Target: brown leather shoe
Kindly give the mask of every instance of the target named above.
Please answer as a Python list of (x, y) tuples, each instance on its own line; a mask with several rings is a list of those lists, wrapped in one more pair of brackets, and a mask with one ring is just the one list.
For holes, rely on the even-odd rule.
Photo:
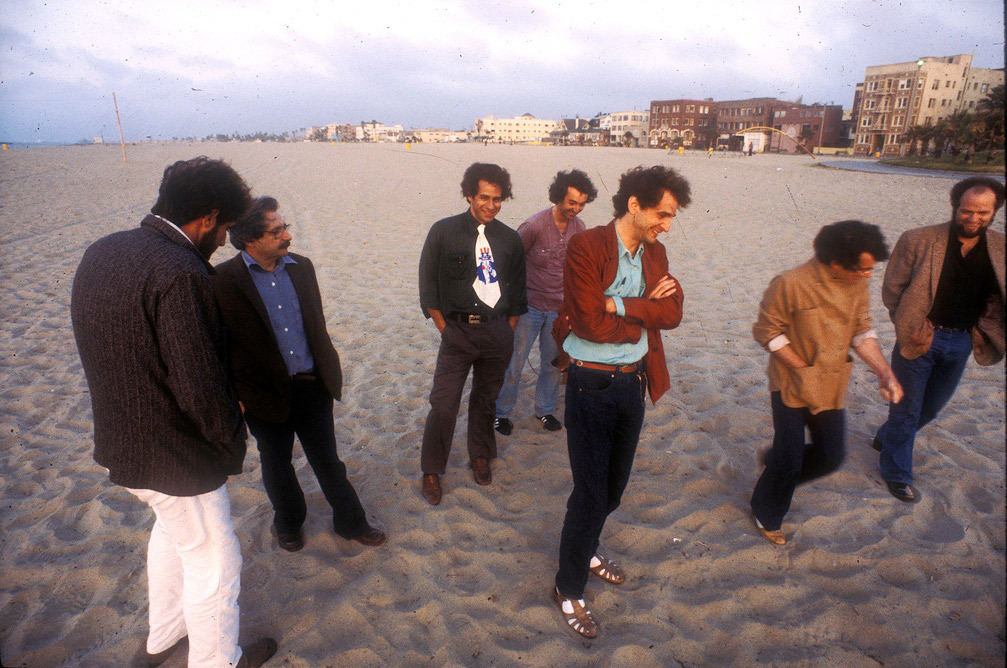
[(351, 540), (354, 540), (366, 546), (377, 546), (383, 544), (386, 540), (386, 534), (379, 529), (368, 525), (364, 531), (357, 535), (351, 537)]
[(277, 650), (277, 644), (274, 639), (267, 637), (263, 637), (248, 645), (242, 646), (242, 655), (235, 668), (257, 668), (261, 666), (273, 656)]
[(491, 470), (488, 458), (478, 457), (471, 461), (470, 466), (473, 472), (474, 480), (480, 485), (487, 485), (491, 484), (492, 478)]
[(422, 487), (422, 495), (427, 502), (432, 505), (437, 505), (441, 502), (442, 494), (442, 490), (438, 474), (427, 474), (422, 477), (421, 485)]

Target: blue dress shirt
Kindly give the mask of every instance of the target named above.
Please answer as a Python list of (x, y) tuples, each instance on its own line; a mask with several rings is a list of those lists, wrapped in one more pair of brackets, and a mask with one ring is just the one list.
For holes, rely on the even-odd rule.
[(295, 260), (287, 256), (282, 257), (272, 272), (266, 271), (249, 255), (242, 250), (241, 255), (248, 269), (254, 284), (266, 308), (275, 338), (290, 375), (303, 372), (311, 372), (314, 367), (314, 361), (305, 333), (299, 300), (289, 275), (286, 270), (286, 264), (296, 264)]

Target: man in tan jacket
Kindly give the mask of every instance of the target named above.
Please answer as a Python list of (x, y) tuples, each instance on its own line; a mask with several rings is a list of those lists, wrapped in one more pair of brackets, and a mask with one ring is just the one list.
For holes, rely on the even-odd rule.
[(1005, 200), (1004, 185), (991, 177), (977, 176), (958, 182), (951, 190), (952, 220), (946, 223), (914, 229), (903, 234), (896, 244), (884, 278), (882, 298), (895, 326), (897, 341), (892, 354), (892, 368), (907, 394), (904, 402), (890, 405), (888, 420), (879, 428), (872, 446), (880, 452), (880, 470), (891, 494), (903, 502), (917, 502), (920, 493), (913, 487), (912, 460), (915, 433), (937, 415), (956, 390), (970, 354), (981, 365), (992, 365), (1004, 358), (1005, 237), (1001, 232), (988, 229)]
[[(869, 313), (868, 279), (876, 262), (887, 260), (888, 252), (879, 227), (858, 221), (843, 221), (822, 227), (814, 241), (815, 258), (774, 278), (764, 294), (752, 335), (770, 354), (768, 373), (775, 434), (773, 444), (765, 457), (765, 468), (755, 487), (751, 501), (757, 527), (769, 541), (780, 546), (786, 542), (781, 526), (797, 485), (834, 472), (844, 460), (844, 401), (853, 363), (848, 353), (851, 347), (879, 377), (882, 397), (896, 403), (902, 399), (902, 389), (880, 350)], [(805, 427), (810, 431), (811, 445), (805, 444)]]

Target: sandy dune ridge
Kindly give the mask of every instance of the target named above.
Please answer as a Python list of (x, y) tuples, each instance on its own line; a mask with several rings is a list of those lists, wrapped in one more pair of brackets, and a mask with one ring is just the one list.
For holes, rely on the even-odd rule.
[[(280, 642), (274, 666), (533, 666), (582, 664), (605, 666), (913, 666), (1002, 665), (1005, 648), (1005, 368), (970, 365), (950, 406), (917, 439), (915, 468), (923, 500), (915, 507), (897, 502), (883, 488), (870, 438), (887, 411), (865, 364), (856, 362), (847, 408), (848, 458), (841, 472), (800, 489), (783, 527), (791, 543), (775, 549), (754, 532), (747, 503), (758, 472), (757, 455), (772, 438), (764, 354), (749, 335), (760, 297), (772, 276), (811, 257), (811, 239), (822, 224), (853, 217), (881, 225), (891, 246), (906, 228), (948, 220), (951, 180), (858, 173), (820, 168), (809, 157), (670, 154), (645, 150), (463, 145), (179, 144), (129, 146), (125, 165), (116, 146), (90, 146), (12, 150), (0, 153), (0, 360), (0, 654), (6, 666), (122, 666), (133, 660), (146, 635), (146, 544), (153, 518), (148, 509), (109, 481), (92, 459), (90, 403), (69, 323), (69, 286), (83, 250), (99, 236), (135, 226), (153, 202), (164, 166), (200, 154), (227, 159), (259, 193), (277, 196), (294, 238), (292, 250), (310, 256), (316, 265), (331, 334), (342, 357), (347, 383), (335, 416), (339, 448), (370, 518), (390, 534), (386, 546), (368, 549), (332, 534), (327, 506), (299, 449), (295, 459), (309, 502), (305, 550), (292, 555), (276, 548), (253, 440), (243, 473), (228, 484), (244, 560), (241, 600), (243, 640), (269, 633)], [(512, 173), (516, 198), (505, 203), (500, 219), (513, 227), (547, 205), (546, 189), (557, 169), (587, 170), (601, 194), (583, 215), (589, 226), (607, 224), (619, 175), (631, 166), (661, 163), (678, 167), (692, 182), (693, 200), (663, 239), (686, 298), (682, 326), (664, 334), (672, 387), (658, 405), (649, 407), (631, 483), (601, 538), (606, 551), (626, 568), (629, 581), (617, 588), (592, 578), (586, 594), (603, 630), (597, 641), (580, 641), (565, 631), (549, 597), (570, 476), (563, 433), (547, 433), (534, 420), (531, 403), (537, 352), (526, 368), (512, 437), (501, 437), (492, 486), (477, 487), (465, 467), (465, 410), (460, 417), (441, 506), (429, 507), (418, 494), (419, 445), (439, 337), (420, 312), (416, 285), (418, 254), (430, 223), (466, 208), (457, 184), (472, 161), (498, 162)], [(886, 353), (895, 335), (880, 301), (881, 271), (871, 279), (872, 313)], [(236, 252), (228, 245), (212, 258), (221, 262)]]

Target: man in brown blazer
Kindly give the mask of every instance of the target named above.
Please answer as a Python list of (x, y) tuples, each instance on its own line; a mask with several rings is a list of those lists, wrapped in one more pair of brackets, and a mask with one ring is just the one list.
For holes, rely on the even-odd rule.
[(988, 229), (1005, 200), (1004, 184), (990, 177), (978, 176), (959, 181), (951, 190), (952, 221), (904, 232), (896, 244), (884, 278), (882, 298), (895, 326), (897, 340), (890, 363), (907, 395), (901, 403), (889, 405), (889, 418), (878, 430), (872, 446), (880, 452), (880, 470), (891, 494), (903, 502), (917, 502), (920, 493), (913, 486), (912, 459), (916, 432), (935, 417), (955, 392), (970, 354), (981, 365), (992, 365), (1003, 359), (1005, 348), (1005, 238), (1002, 232)]
[(356, 492), (346, 476), (346, 468), (337, 453), (333, 421), (333, 399), (341, 398), (342, 376), (339, 359), (327, 331), (319, 288), (313, 265), (308, 258), (288, 252), (292, 237), (273, 197), (260, 197), (230, 231), (231, 243), (241, 252), (217, 267), (212, 286), (229, 334), (230, 368), (238, 398), (243, 404), (247, 425), (258, 442), (264, 486), (274, 510), (274, 524), (280, 547), (292, 552), (303, 548), (302, 526), (306, 518), (307, 506), (292, 464), (293, 441), (296, 434), (332, 510), (335, 533), (369, 546), (384, 543), (385, 533), (369, 525)]

